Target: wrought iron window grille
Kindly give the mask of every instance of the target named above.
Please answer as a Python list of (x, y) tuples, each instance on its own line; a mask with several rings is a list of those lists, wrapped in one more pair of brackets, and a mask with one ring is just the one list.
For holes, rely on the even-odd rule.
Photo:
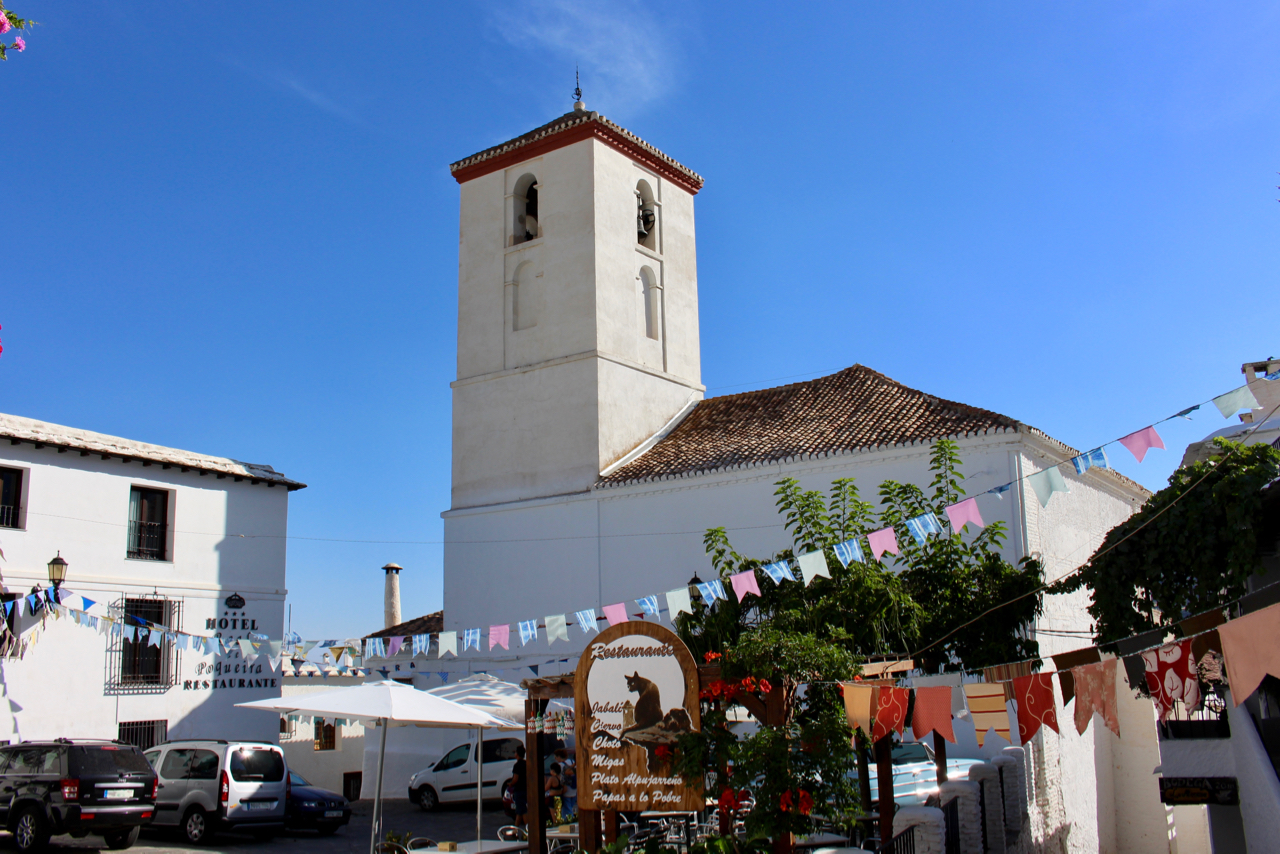
[(180, 668), (181, 654), (167, 634), (160, 638), (158, 647), (150, 645), (148, 632), (153, 625), (163, 627), (171, 631), (181, 631), (182, 601), (161, 597), (124, 597), (112, 606), (113, 612), (121, 614), (126, 625), (138, 628), (138, 639), (132, 640), (122, 633), (108, 633), (105, 690), (110, 695), (164, 693), (176, 684)]

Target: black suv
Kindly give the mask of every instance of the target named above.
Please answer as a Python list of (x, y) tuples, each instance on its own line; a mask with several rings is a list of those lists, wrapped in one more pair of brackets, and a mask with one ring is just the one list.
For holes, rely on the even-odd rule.
[(122, 742), (59, 739), (45, 742), (26, 742), (0, 747), (0, 819), (13, 834), (18, 851), (37, 851), (45, 848), (51, 835), (67, 833), (76, 838), (99, 833), (111, 849), (129, 848), (138, 838), (139, 828), (153, 818), (157, 783), (157, 776), (138, 747)]

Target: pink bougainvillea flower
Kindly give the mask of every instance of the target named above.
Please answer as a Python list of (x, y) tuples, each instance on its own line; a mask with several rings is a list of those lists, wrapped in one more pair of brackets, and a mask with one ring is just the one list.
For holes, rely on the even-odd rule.
[(799, 790), (798, 806), (801, 814), (807, 816), (812, 811), (813, 803), (813, 799), (811, 794), (805, 790)]
[(4, 13), (0, 11), (0, 34), (6, 33), (11, 29), (11, 25)]
[(789, 812), (793, 805), (792, 793), (789, 791), (784, 791), (779, 800), (779, 807), (782, 812)]
[(14, 46), (17, 51), (21, 52), (25, 51), (26, 45), (25, 40), (21, 37), (17, 37), (14, 42)]

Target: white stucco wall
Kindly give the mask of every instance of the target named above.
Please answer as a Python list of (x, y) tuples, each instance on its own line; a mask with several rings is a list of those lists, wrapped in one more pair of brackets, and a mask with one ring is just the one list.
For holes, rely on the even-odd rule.
[[(288, 493), (283, 485), (274, 487), (173, 468), (111, 459), (6, 442), (0, 445), (0, 466), (24, 469), (26, 511), (23, 530), (0, 528), (0, 578), (6, 591), (28, 592), (33, 585), (48, 586), (46, 563), (59, 551), (70, 564), (65, 588), (99, 602), (98, 613), (128, 596), (162, 596), (182, 602), (182, 631), (205, 635), (219, 633), (207, 622), (225, 620), (224, 637), (245, 637), (244, 619), (254, 631), (276, 638), (282, 636)], [(217, 658), (180, 650), (176, 685), (161, 693), (111, 694), (104, 688), (108, 638), (65, 619), (47, 621), (42, 639), (25, 658), (0, 661), (9, 714), (0, 713), (0, 740), (65, 737), (116, 738), (121, 721), (168, 720), (169, 738), (232, 738), (276, 740), (278, 725), (274, 716), (233, 707), (236, 702), (279, 695), (279, 677), (262, 658), (247, 666), (236, 655)], [(126, 559), (130, 487), (134, 485), (170, 490), (172, 549), (168, 562)], [(223, 601), (235, 591), (246, 599), (245, 608), (233, 615)]]
[[(335, 726), (335, 750), (315, 750), (314, 724), (298, 721), (292, 735), (281, 735), (279, 741), (290, 769), (296, 771), (314, 785), (338, 793), (343, 793), (343, 773), (362, 771), (365, 736), (365, 727), (356, 720)], [(331, 676), (327, 678), (286, 676), (283, 681), (281, 697), (310, 694), (358, 685), (366, 681), (360, 677)]]

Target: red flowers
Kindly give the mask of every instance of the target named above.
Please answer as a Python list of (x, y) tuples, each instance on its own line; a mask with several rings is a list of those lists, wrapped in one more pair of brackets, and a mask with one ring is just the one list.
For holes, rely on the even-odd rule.
[(709, 651), (704, 654), (704, 658), (705, 662), (709, 664), (712, 662), (721, 658), (723, 654)]
[(654, 751), (656, 757), (661, 760), (669, 760), (673, 755), (673, 750), (671, 746), (666, 744), (663, 744), (656, 747)]
[(720, 679), (708, 683), (699, 693), (700, 699), (720, 699), (731, 700), (744, 692), (754, 692), (759, 691), (766, 694), (772, 690), (772, 684), (767, 680), (749, 676), (738, 682), (733, 682)]
[(718, 805), (721, 810), (728, 810), (730, 811), (737, 810), (739, 805), (739, 799), (731, 788), (725, 787), (719, 797)]
[(791, 790), (783, 792), (779, 800), (779, 807), (782, 812), (790, 812), (794, 807), (802, 815), (807, 816), (811, 813), (813, 806), (813, 797), (808, 791), (801, 789), (796, 791), (795, 799)]

